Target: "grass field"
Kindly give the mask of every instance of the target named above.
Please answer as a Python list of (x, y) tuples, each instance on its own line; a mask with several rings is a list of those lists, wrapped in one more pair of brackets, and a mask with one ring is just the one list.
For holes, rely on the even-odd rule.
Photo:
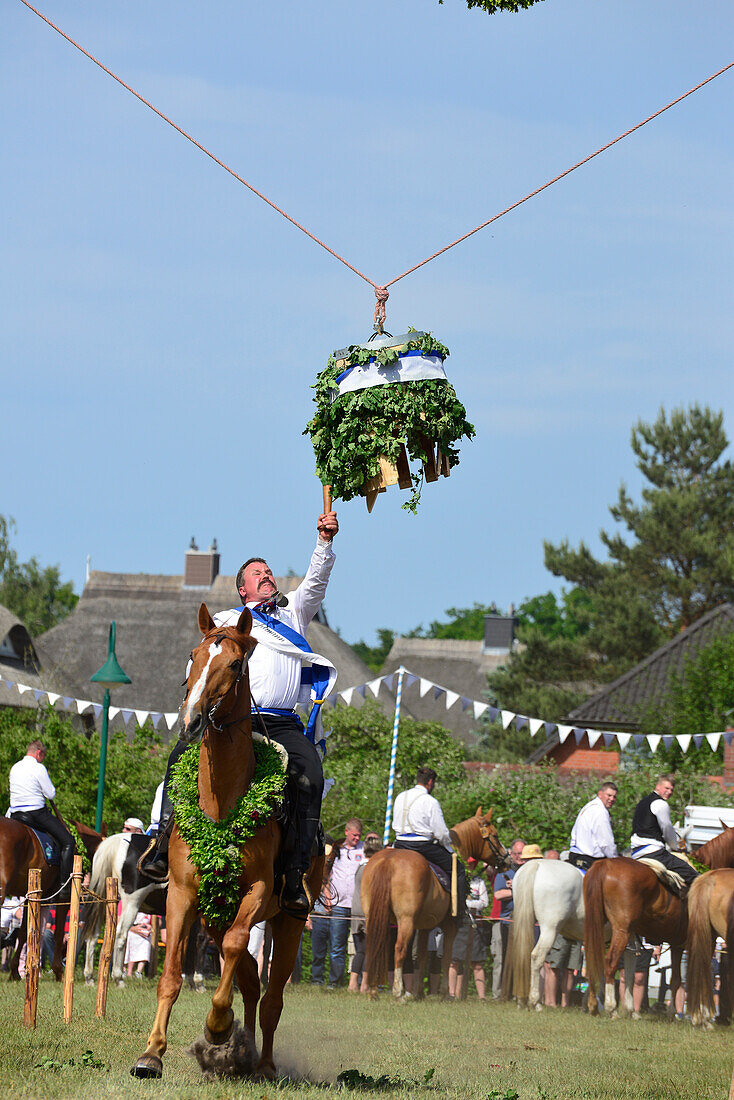
[[(27, 1097), (91, 1100), (101, 1097), (166, 1100), (235, 1100), (240, 1097), (268, 1100), (323, 1096), (326, 1090), (347, 1098), (390, 1094), (435, 1100), (473, 1098), (480, 1100), (565, 1100), (572, 1098), (629, 1100), (726, 1100), (732, 1071), (734, 1035), (728, 1028), (702, 1034), (685, 1025), (649, 1017), (637, 1022), (592, 1019), (577, 1010), (528, 1013), (510, 1005), (483, 1004), (474, 999), (462, 1004), (443, 1004), (432, 998), (423, 1003), (396, 1004), (385, 994), (376, 1003), (359, 996), (300, 986), (286, 989), (286, 1003), (276, 1042), (276, 1062), (292, 1078), (268, 1085), (232, 1081), (204, 1082), (197, 1064), (185, 1053), (189, 1042), (201, 1031), (209, 997), (184, 990), (173, 1013), (162, 1081), (137, 1081), (128, 1070), (142, 1050), (154, 1015), (155, 989), (150, 981), (132, 983), (125, 990), (110, 989), (107, 1020), (94, 1019), (94, 990), (77, 984), (72, 1025), (61, 1023), (61, 988), (44, 976), (41, 982), (37, 1031), (22, 1028), (23, 986), (0, 982), (0, 1052), (4, 1095), (12, 1100)], [(385, 1089), (335, 1086), (337, 1075), (352, 1068), (375, 1079), (384, 1074), (401, 1079)]]

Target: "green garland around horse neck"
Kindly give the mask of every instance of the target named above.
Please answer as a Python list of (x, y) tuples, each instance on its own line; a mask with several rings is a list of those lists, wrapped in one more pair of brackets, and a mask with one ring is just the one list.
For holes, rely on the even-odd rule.
[(254, 742), (255, 772), (251, 786), (240, 798), (228, 816), (220, 821), (212, 821), (199, 807), (198, 774), (199, 746), (191, 746), (172, 769), (169, 791), (179, 832), (190, 849), (190, 859), (199, 872), (199, 911), (210, 924), (219, 927), (228, 925), (235, 917), (239, 902), (239, 881), (242, 867), (241, 850), (246, 840), (254, 835), (274, 812), (281, 801), (286, 780), (285, 770), (279, 753), (270, 742)]

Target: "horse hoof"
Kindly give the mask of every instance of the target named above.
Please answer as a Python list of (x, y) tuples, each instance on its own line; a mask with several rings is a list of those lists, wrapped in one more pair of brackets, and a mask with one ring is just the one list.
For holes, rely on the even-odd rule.
[(209, 1044), (217, 1046), (222, 1045), (228, 1042), (232, 1036), (234, 1025), (234, 1017), (225, 1031), (217, 1032), (212, 1032), (205, 1023), (204, 1034), (205, 1039)]
[(93, 986), (96, 984), (93, 978), (88, 978), (86, 979), (85, 980), (85, 986)]
[[(229, 1033), (229, 1041), (212, 1042), (213, 1034), (207, 1027), (206, 1034), (199, 1037), (188, 1050), (196, 1058), (202, 1070), (207, 1076), (222, 1077), (241, 1077), (251, 1075), (256, 1065), (257, 1055), (253, 1036), (243, 1028), (238, 1022), (233, 1020)], [(225, 1033), (216, 1033), (216, 1039), (221, 1038)], [(267, 1064), (259, 1068), (266, 1073)]]
[(160, 1079), (162, 1076), (162, 1060), (157, 1055), (146, 1055), (142, 1056), (132, 1068), (130, 1072), (132, 1076), (144, 1079)]
[(539, 1003), (536, 1003), (534, 1007), (536, 1012), (542, 1012), (544, 1006), (538, 1002)]

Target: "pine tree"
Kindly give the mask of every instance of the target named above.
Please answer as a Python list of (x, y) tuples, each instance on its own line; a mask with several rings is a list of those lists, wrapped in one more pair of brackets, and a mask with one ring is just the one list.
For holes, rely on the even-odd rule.
[(590, 644), (617, 672), (636, 663), (660, 644), (720, 604), (734, 598), (734, 466), (721, 458), (729, 443), (723, 428), (723, 413), (695, 405), (686, 410), (676, 409), (668, 416), (663, 408), (652, 425), (639, 421), (632, 431), (631, 443), (638, 467), (647, 482), (636, 504), (623, 484), (616, 503), (609, 509), (614, 520), (625, 528), (625, 532), (599, 533), (609, 555), (606, 563), (596, 560), (583, 542), (576, 551), (563, 542), (559, 547), (545, 543), (545, 566), (588, 592), (595, 606), (589, 638)]
[(724, 602), (734, 601), (734, 465), (722, 457), (728, 445), (721, 413), (695, 405), (666, 414), (663, 408), (652, 425), (639, 421), (631, 432), (631, 445), (645, 482), (639, 503), (634, 502), (624, 483), (609, 513), (622, 530), (599, 533), (608, 553), (607, 560), (597, 560), (583, 541), (574, 549), (565, 541), (558, 545), (544, 543), (546, 567), (551, 573), (570, 582), (583, 596), (580, 606), (583, 629), (575, 635), (559, 636), (553, 617), (541, 614), (518, 633), (526, 648), (512, 654), (505, 669), (491, 677), (490, 685), (502, 707), (553, 720), (563, 716), (596, 687), (617, 677), (706, 613)]

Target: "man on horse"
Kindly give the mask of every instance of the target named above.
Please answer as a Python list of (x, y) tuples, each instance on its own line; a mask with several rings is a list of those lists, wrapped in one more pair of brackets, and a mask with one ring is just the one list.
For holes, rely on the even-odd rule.
[(596, 859), (617, 857), (618, 853), (612, 830), (610, 811), (616, 800), (618, 788), (614, 782), (608, 781), (602, 784), (596, 796), (583, 807), (577, 817), (571, 832), (569, 861), (584, 872), (588, 869)]
[[(450, 882), (452, 873), (452, 859), (453, 847), (440, 805), (432, 794), (438, 774), (428, 766), (418, 768), (416, 775), (416, 784), (413, 788), (398, 795), (395, 801), (392, 826), (396, 836), (394, 847), (414, 850), (446, 872)], [(463, 865), (459, 862), (457, 874), (458, 898), (458, 913), (463, 918), (467, 893), (467, 881)]]
[[(71, 834), (58, 817), (46, 808), (46, 799), (55, 799), (56, 789), (43, 762), (46, 755), (46, 748), (40, 740), (34, 740), (28, 746), (26, 755), (11, 767), (9, 775), (10, 804), (7, 816), (12, 817), (24, 824), (49, 834), (60, 846), (60, 864), (59, 873), (61, 883), (66, 883), (72, 873), (75, 844)], [(62, 896), (70, 896), (70, 887), (66, 886)]]
[(640, 800), (636, 807), (633, 817), (631, 844), (631, 854), (633, 859), (650, 858), (657, 860), (667, 868), (679, 874), (688, 888), (698, 875), (690, 864), (676, 856), (666, 848), (666, 844), (677, 846), (678, 836), (672, 824), (668, 802), (674, 790), (676, 778), (668, 773), (658, 778), (654, 791)]
[[(243, 606), (213, 616), (217, 627), (235, 626), (245, 606), (253, 615), (252, 635), (258, 643), (249, 660), (250, 688), (253, 706), (253, 727), (284, 747), (288, 755), (288, 773), (295, 810), (297, 835), (285, 872), (281, 903), (289, 912), (306, 917), (313, 903), (305, 879), (318, 829), (324, 781), (317, 736), (319, 707), (337, 675), (331, 663), (311, 650), (303, 635), (322, 604), (335, 558), (331, 542), (339, 529), (335, 511), (320, 514), (317, 523), (318, 540), (303, 582), (285, 597), (278, 593), (272, 572), (262, 557), (250, 557), (238, 571), (236, 582)], [(167, 853), (172, 821), (172, 806), (168, 793), (170, 769), (187, 747), (179, 740), (169, 759), (163, 794), (157, 843), (150, 856), (144, 858), (140, 868), (155, 881), (165, 881), (168, 866)], [(316, 699), (306, 729), (293, 708), (308, 697), (310, 687)]]

